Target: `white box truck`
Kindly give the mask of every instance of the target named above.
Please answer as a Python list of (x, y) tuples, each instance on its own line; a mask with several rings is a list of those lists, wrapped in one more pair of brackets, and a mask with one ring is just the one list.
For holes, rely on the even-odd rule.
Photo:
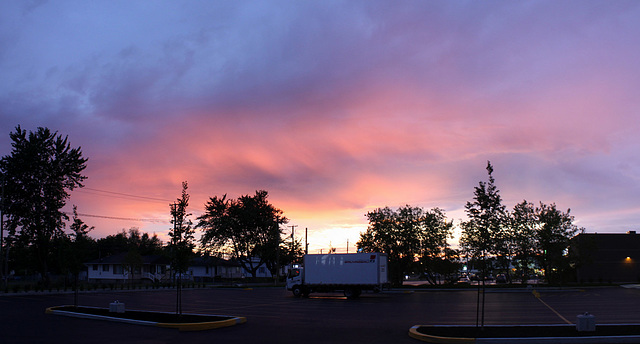
[(349, 298), (357, 298), (363, 290), (371, 290), (378, 293), (388, 282), (387, 274), (388, 268), (388, 259), (386, 254), (380, 253), (357, 253), (355, 254), (308, 254), (303, 257), (303, 267), (291, 269), (287, 277), (287, 289), (293, 292), (295, 297), (306, 296), (313, 292), (322, 292), (343, 291), (345, 296)]

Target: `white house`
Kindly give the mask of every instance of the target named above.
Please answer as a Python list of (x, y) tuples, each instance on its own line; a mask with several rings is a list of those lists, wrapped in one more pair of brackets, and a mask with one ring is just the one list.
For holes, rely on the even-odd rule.
[(88, 281), (115, 281), (138, 280), (145, 279), (156, 282), (170, 279), (170, 262), (168, 258), (159, 255), (139, 256), (140, 259), (134, 263), (127, 261), (127, 253), (122, 253), (86, 262), (85, 264), (88, 270)]
[(197, 257), (192, 260), (187, 272), (194, 281), (214, 281), (221, 278), (228, 279), (235, 279), (243, 277), (241, 268), (238, 263), (215, 257)]
[[(273, 277), (273, 276), (267, 267), (264, 263), (259, 265), (256, 271), (256, 277), (261, 278), (269, 278)], [(280, 266), (280, 276), (286, 276), (290, 266)], [(253, 277), (250, 271), (246, 270), (243, 266), (242, 270), (242, 274), (246, 277)], [(254, 267), (258, 265), (261, 259), (254, 257), (251, 261)]]
[[(170, 262), (169, 258), (159, 255), (139, 256), (127, 257), (127, 252), (118, 254), (90, 261), (85, 263), (88, 271), (88, 281), (114, 281), (147, 280), (154, 282), (169, 281), (172, 279)], [(213, 281), (217, 279), (231, 279), (243, 277), (242, 270), (239, 264), (221, 258), (211, 257), (196, 257), (192, 261), (187, 271), (182, 277), (184, 279), (198, 281)]]

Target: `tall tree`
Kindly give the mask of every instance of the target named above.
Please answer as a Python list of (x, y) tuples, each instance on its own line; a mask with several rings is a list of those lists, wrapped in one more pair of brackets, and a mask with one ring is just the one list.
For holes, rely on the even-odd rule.
[(458, 252), (448, 247), (447, 239), (452, 235), (454, 225), (452, 221), (447, 221), (446, 216), (443, 210), (437, 207), (425, 212), (422, 220), (423, 228), (420, 235), (421, 249), (420, 260), (422, 263), (428, 279), (432, 285), (436, 283), (436, 275), (442, 275), (447, 276), (452, 275), (457, 272), (458, 262)]
[(188, 184), (186, 181), (182, 183), (182, 191), (181, 196), (175, 203), (171, 204), (171, 211), (173, 228), (170, 230), (169, 235), (171, 238), (168, 248), (171, 256), (172, 268), (178, 274), (177, 283), (177, 314), (182, 314), (181, 295), (182, 283), (182, 276), (187, 270), (194, 254), (193, 249), (195, 248), (194, 239), (194, 230), (192, 226), (192, 221), (188, 218), (192, 215), (187, 212), (190, 197), (187, 192)]
[(515, 205), (513, 211), (509, 213), (508, 220), (509, 224), (507, 228), (509, 241), (513, 251), (514, 263), (519, 269), (521, 277), (522, 284), (526, 284), (529, 274), (531, 264), (533, 264), (536, 257), (538, 240), (537, 233), (539, 226), (538, 218), (534, 204), (523, 200), (522, 202)]
[(268, 192), (260, 189), (253, 196), (243, 195), (236, 200), (227, 199), (226, 195), (211, 197), (205, 206), (205, 213), (198, 218), (199, 222), (195, 227), (202, 229), (201, 245), (203, 251), (214, 253), (224, 248), (230, 248), (232, 257), (238, 261), (245, 270), (249, 272), (255, 277), (258, 268), (273, 256), (264, 253), (268, 250), (277, 250), (281, 241), (282, 230), (279, 224), (286, 224), (288, 219), (282, 216), (283, 212), (268, 202)]
[(68, 216), (61, 210), (70, 196), (68, 192), (78, 187), (83, 187), (82, 182), (87, 178), (81, 173), (86, 167), (87, 159), (82, 156), (81, 148), (72, 148), (67, 137), (63, 137), (56, 132), (52, 132), (47, 128), (40, 127), (34, 132), (28, 132), (17, 125), (15, 132), (9, 133), (13, 148), (11, 154), (0, 159), (0, 168), (5, 179), (5, 207), (6, 225), (12, 243), (32, 247), (36, 253), (39, 271), (45, 284), (49, 283), (48, 268), (51, 251), (51, 243), (54, 238), (64, 235), (63, 229)]
[(358, 250), (365, 252), (380, 252), (388, 254), (389, 278), (392, 283), (396, 285), (401, 285), (405, 274), (410, 272), (411, 266), (414, 262), (414, 256), (418, 250), (418, 238), (410, 233), (402, 233), (397, 223), (397, 213), (389, 207), (385, 207), (376, 209), (366, 214), (369, 224), (366, 231), (360, 234), (359, 240), (356, 244)]
[(489, 177), (489, 182), (479, 182), (479, 186), (475, 187), (473, 202), (468, 201), (465, 206), (468, 220), (460, 224), (463, 230), (460, 241), (462, 249), (470, 256), (481, 263), (483, 286), (482, 291), (479, 284), (476, 313), (476, 326), (484, 327), (484, 307), (485, 303), (484, 280), (489, 271), (486, 259), (487, 254), (493, 254), (499, 257), (504, 256), (508, 246), (504, 230), (505, 214), (505, 208), (493, 177), (493, 167), (488, 160), (486, 169)]
[(193, 249), (195, 248), (193, 223), (189, 218), (192, 214), (187, 212), (190, 197), (187, 192), (188, 186), (186, 181), (182, 183), (182, 191), (181, 196), (175, 203), (171, 204), (171, 211), (173, 228), (168, 232), (171, 239), (168, 247), (171, 252), (172, 260), (172, 265), (175, 271), (181, 273), (185, 273), (189, 266), (190, 260), (194, 254)]
[(461, 224), (463, 230), (460, 241), (462, 247), (465, 252), (472, 257), (483, 262), (482, 266), (483, 274), (487, 273), (485, 263), (485, 258), (487, 254), (492, 254), (498, 256), (503, 256), (507, 250), (507, 243), (504, 228), (506, 213), (501, 197), (497, 188), (492, 174), (494, 169), (489, 161), (486, 168), (489, 178), (488, 182), (479, 181), (479, 186), (475, 187), (473, 202), (468, 201), (465, 206), (465, 210), (469, 219)]
[(570, 213), (570, 209), (565, 212), (558, 210), (555, 204), (547, 205), (540, 201), (540, 206), (536, 209), (539, 225), (537, 232), (538, 254), (538, 258), (540, 265), (544, 268), (545, 278), (550, 283), (555, 282), (557, 276), (561, 276), (562, 272), (566, 271), (569, 262), (568, 255), (569, 242), (571, 238), (584, 229), (580, 228), (573, 224), (574, 218)]
[[(359, 250), (366, 252), (378, 252), (387, 253), (389, 260), (389, 270), (390, 280), (397, 285), (401, 284), (405, 275), (414, 272), (418, 267), (418, 261), (433, 263), (436, 257), (442, 257), (447, 244), (446, 239), (450, 236), (453, 227), (451, 222), (447, 222), (443, 211), (437, 208), (426, 212), (421, 208), (407, 205), (395, 211), (388, 207), (380, 208), (366, 214), (369, 221), (369, 225), (366, 231), (360, 235), (360, 239), (356, 244)], [(432, 263), (429, 267), (432, 272), (439, 267)]]

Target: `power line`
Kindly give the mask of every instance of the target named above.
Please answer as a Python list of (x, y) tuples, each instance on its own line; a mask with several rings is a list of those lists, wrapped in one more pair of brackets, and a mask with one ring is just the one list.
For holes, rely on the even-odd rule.
[(172, 202), (172, 200), (165, 199), (152, 197), (134, 195), (118, 192), (109, 191), (86, 187), (77, 189), (81, 192), (85, 190), (96, 192), (102, 196), (129, 199), (145, 201), (162, 202)]
[[(101, 196), (137, 201), (170, 203), (172, 200), (153, 197), (143, 196), (136, 195), (118, 192), (110, 191), (87, 187), (83, 187), (76, 190), (78, 191), (90, 194), (97, 194)], [(113, 220), (130, 221), (142, 222), (161, 223), (170, 223), (170, 220), (147, 218), (133, 218), (101, 215), (78, 213), (77, 215), (79, 216)], [(68, 215), (73, 215), (71, 212), (62, 212)]]
[[(161, 219), (153, 219), (135, 218), (117, 217), (113, 216), (95, 215), (91, 214), (77, 213), (78, 216), (107, 219), (114, 220), (134, 221), (141, 222), (164, 223), (170, 223), (170, 221), (169, 220)], [(69, 215), (73, 215), (73, 213), (67, 212), (63, 212), (64, 214)]]

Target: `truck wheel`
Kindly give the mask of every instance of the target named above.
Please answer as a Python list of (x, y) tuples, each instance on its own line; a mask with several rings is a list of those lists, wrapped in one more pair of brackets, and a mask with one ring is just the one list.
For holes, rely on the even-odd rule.
[(361, 294), (360, 289), (356, 288), (346, 288), (344, 291), (344, 296), (348, 298), (348, 299), (352, 299), (356, 298)]
[(301, 297), (303, 294), (302, 288), (299, 286), (295, 286), (292, 288), (292, 292), (294, 296), (295, 297)]

